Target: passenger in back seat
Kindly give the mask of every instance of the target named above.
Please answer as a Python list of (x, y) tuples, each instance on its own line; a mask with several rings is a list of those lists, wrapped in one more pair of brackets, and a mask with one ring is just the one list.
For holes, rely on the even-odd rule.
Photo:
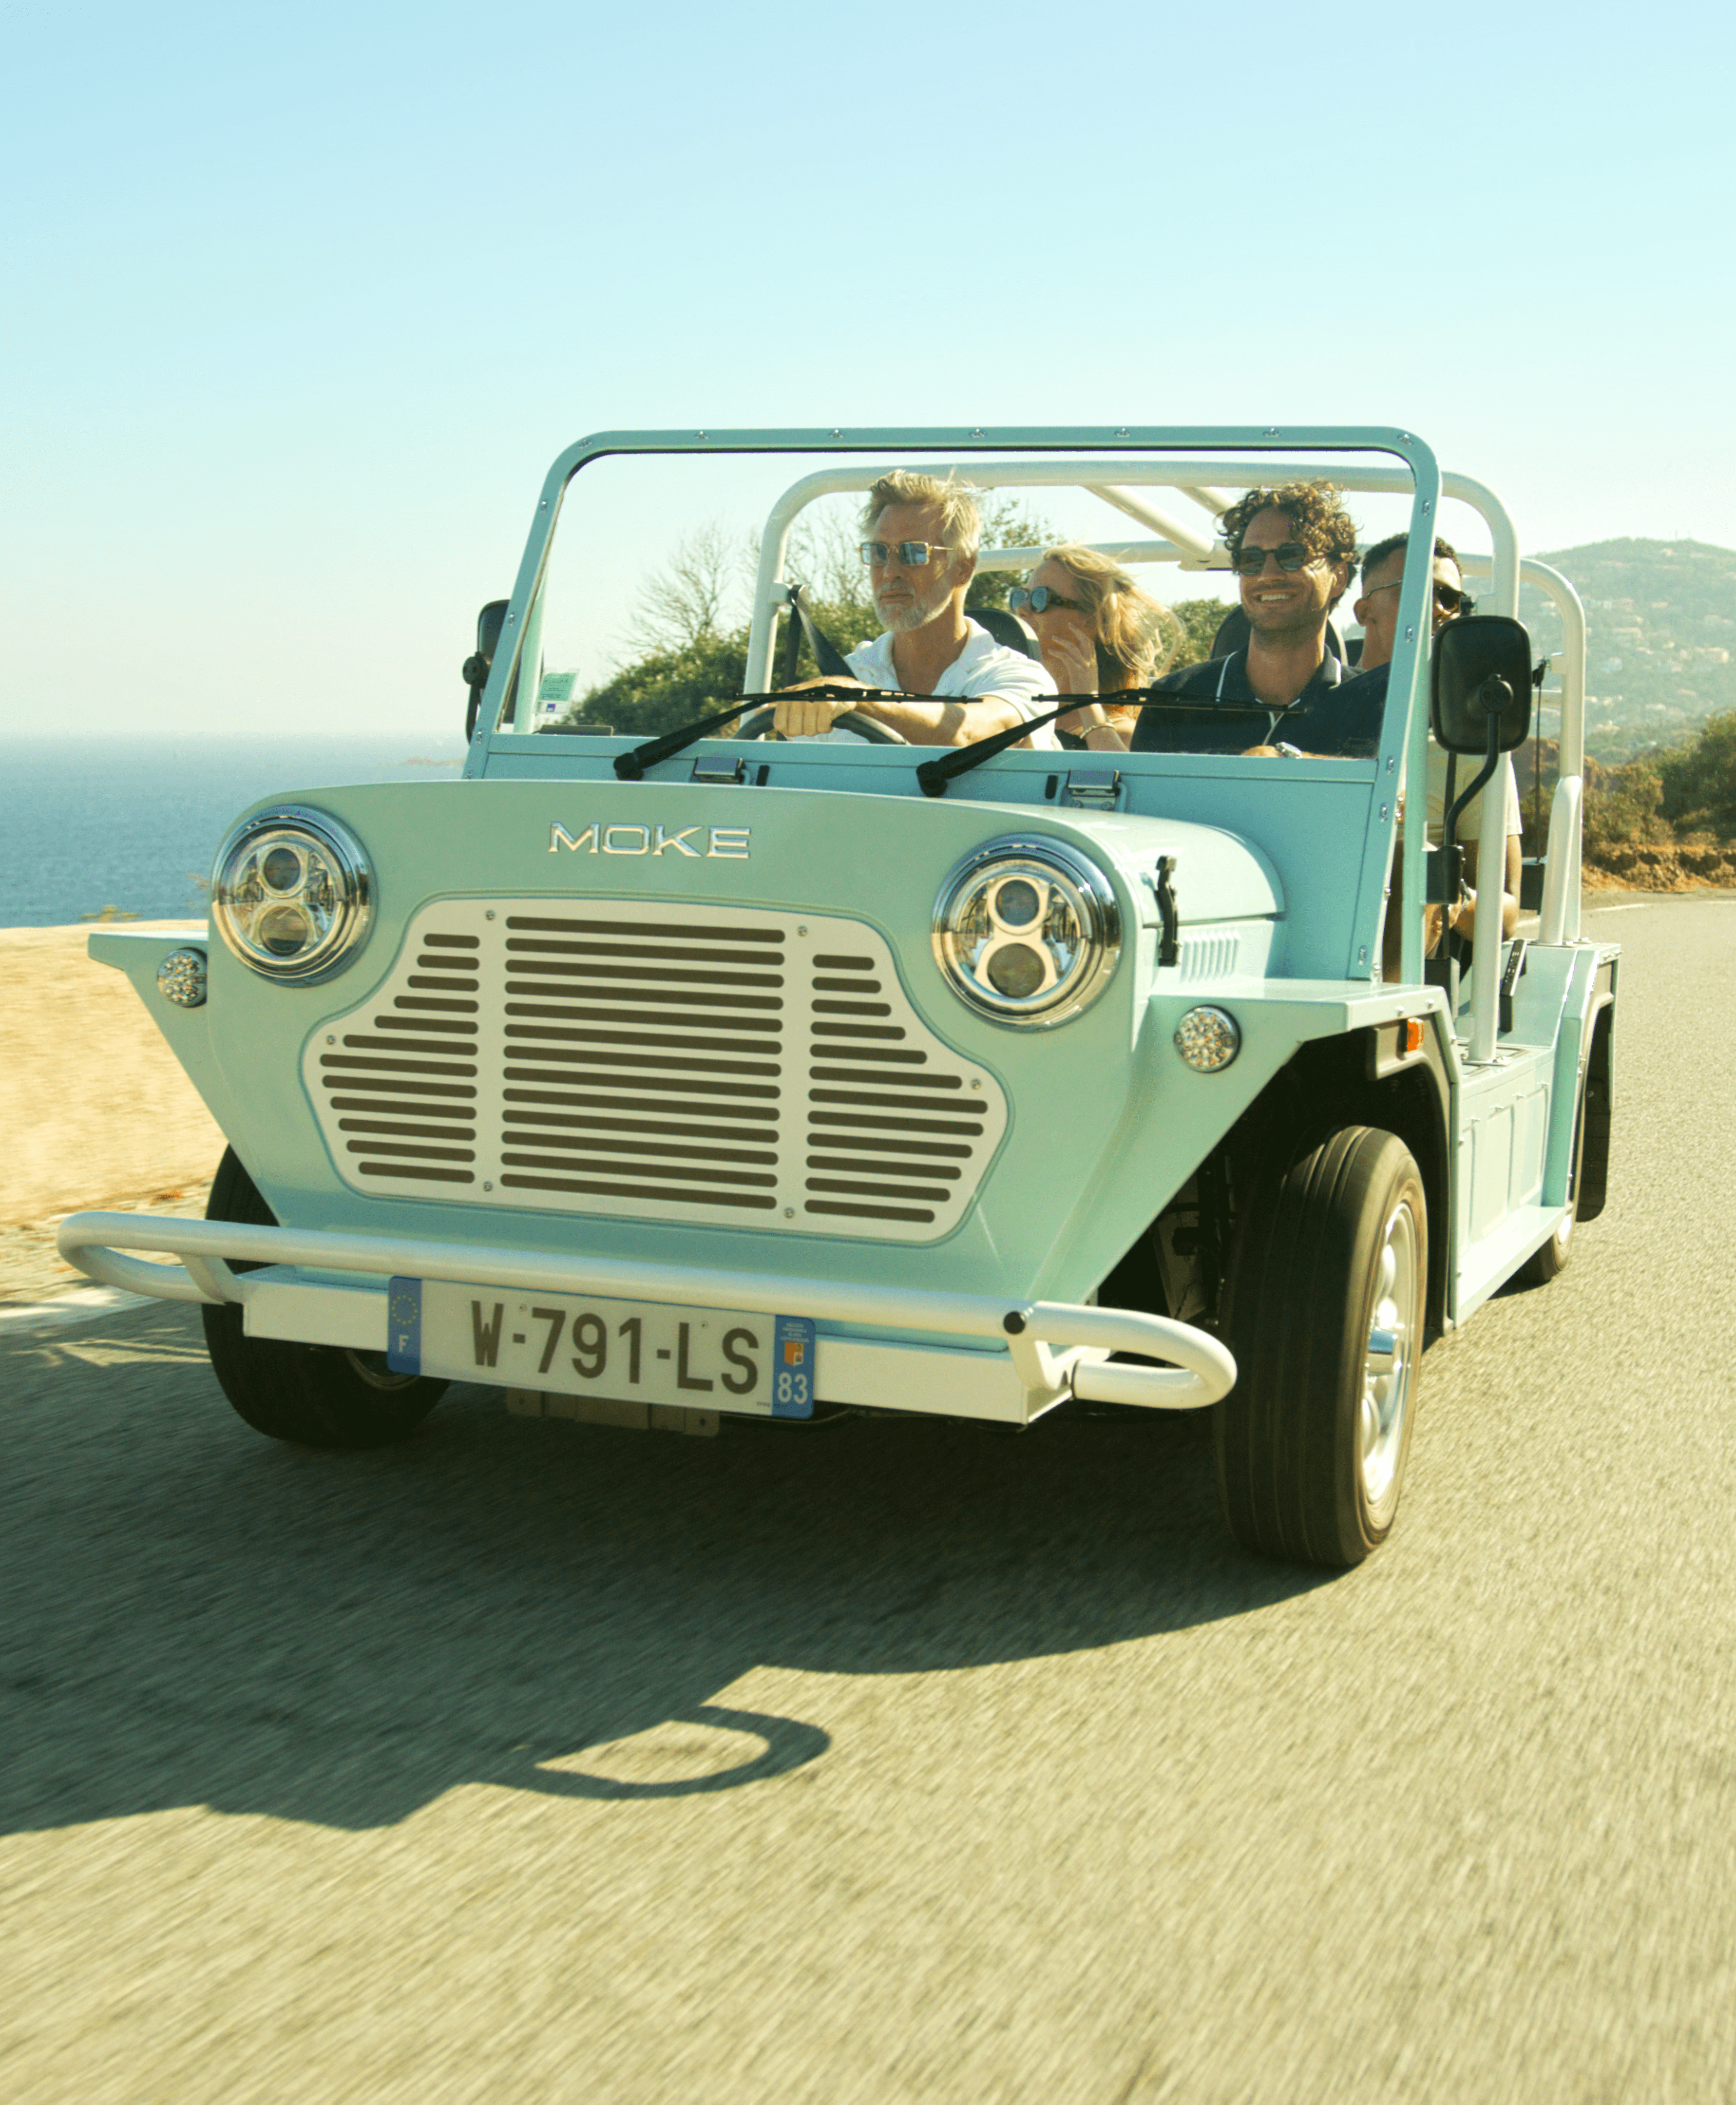
[[(1395, 646), (1398, 605), (1408, 539), (1403, 534), (1390, 536), (1369, 549), (1362, 565), (1362, 591), (1353, 611), (1366, 628), (1361, 668), (1370, 673), (1389, 664)], [(1510, 758), (1500, 762), (1505, 784), (1505, 840), (1502, 932), (1511, 937), (1519, 918), (1522, 821), (1515, 769)], [(1465, 892), (1447, 916), (1449, 929), (1469, 940), (1474, 926), (1482, 814), (1480, 794), (1460, 815), (1455, 837), (1464, 846)], [(1463, 590), (1463, 575), (1455, 549), (1438, 536), (1434, 547), (1432, 619), (1436, 631), (1475, 606)], [(1426, 820), (1430, 842), (1438, 843), (1444, 834), (1448, 755), (1430, 740)], [(1462, 793), (1478, 770), (1478, 761), (1463, 757), (1457, 763), (1455, 790)], [(1432, 941), (1438, 941), (1440, 910), (1430, 908), (1428, 917)]]

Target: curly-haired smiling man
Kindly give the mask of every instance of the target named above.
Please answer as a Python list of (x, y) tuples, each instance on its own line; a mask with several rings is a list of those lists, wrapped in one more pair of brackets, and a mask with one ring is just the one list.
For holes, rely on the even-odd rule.
[[(1349, 587), (1354, 567), (1358, 534), (1333, 485), (1318, 481), (1252, 489), (1222, 514), (1220, 525), (1239, 580), (1242, 606), (1252, 632), (1245, 650), (1171, 673), (1156, 684), (1159, 691), (1202, 706), (1185, 710), (1159, 706), (1144, 708), (1133, 741), (1135, 749), (1366, 756), (1377, 748), (1385, 682), (1363, 688), (1324, 645), (1328, 619)], [(1265, 723), (1249, 712), (1256, 707), (1265, 711)]]

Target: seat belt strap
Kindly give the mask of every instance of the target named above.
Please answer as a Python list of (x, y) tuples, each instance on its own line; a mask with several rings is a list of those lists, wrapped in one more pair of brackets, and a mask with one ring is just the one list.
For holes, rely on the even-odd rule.
[[(812, 650), (820, 676), (833, 679), (855, 679), (856, 675), (845, 657), (816, 625), (806, 604), (806, 587), (797, 583), (789, 588), (789, 600), (794, 618), (797, 619)], [(793, 675), (796, 653), (792, 647), (786, 664), (786, 684)]]

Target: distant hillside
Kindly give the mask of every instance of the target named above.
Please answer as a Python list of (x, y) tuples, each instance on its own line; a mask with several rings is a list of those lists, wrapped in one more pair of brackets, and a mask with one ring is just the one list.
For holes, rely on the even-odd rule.
[[(1538, 557), (1567, 576), (1585, 602), (1588, 628), (1588, 749), (1597, 758), (1618, 762), (1655, 747), (1676, 744), (1694, 733), (1709, 714), (1736, 708), (1736, 551), (1694, 542), (1627, 538), (1542, 553)], [(1551, 604), (1528, 587), (1522, 591), (1520, 611), (1542, 650), (1560, 649), (1560, 624)], [(1553, 711), (1546, 711), (1542, 727), (1546, 734), (1555, 729)]]

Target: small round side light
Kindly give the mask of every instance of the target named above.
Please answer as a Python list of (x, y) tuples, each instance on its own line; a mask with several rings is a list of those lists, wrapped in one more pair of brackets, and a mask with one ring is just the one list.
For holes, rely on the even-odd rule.
[(204, 1004), (207, 999), (207, 954), (200, 950), (184, 946), (171, 952), (160, 961), (156, 977), (158, 992), (166, 1001), (185, 1008), (194, 1008)]
[(1234, 1061), (1240, 1050), (1241, 1032), (1234, 1017), (1222, 1009), (1208, 1005), (1194, 1008), (1183, 1016), (1174, 1034), (1174, 1043), (1183, 1061), (1201, 1073), (1221, 1072)]

